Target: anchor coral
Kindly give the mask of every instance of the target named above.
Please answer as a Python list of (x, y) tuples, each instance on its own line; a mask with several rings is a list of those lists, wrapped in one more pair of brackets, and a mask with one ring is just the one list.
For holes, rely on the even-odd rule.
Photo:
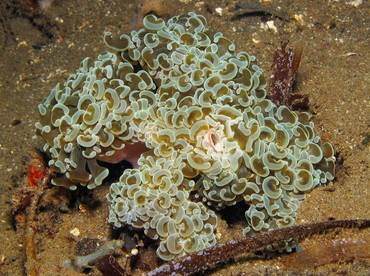
[(216, 244), (214, 232), (217, 225), (217, 214), (203, 203), (218, 209), (244, 201), (249, 207), (245, 214), (249, 225), (244, 232), (276, 229), (292, 225), (301, 199), (315, 186), (334, 178), (334, 153), (331, 145), (323, 142), (316, 136), (308, 113), (296, 113), (283, 106), (278, 107), (266, 98), (265, 82), (262, 71), (254, 62), (256, 58), (244, 52), (235, 53), (235, 46), (219, 32), (213, 32), (205, 27), (206, 21), (203, 16), (189, 12), (189, 15), (172, 17), (167, 23), (151, 14), (144, 18), (144, 28), (116, 38), (110, 33), (105, 34), (104, 41), (112, 51), (101, 54), (95, 62), (88, 58), (83, 61), (79, 70), (62, 85), (58, 84), (40, 107), (41, 121), (35, 125), (46, 142), (44, 149), (52, 157), (48, 165), (62, 176), (52, 180), (54, 184), (76, 189), (78, 184), (92, 188), (101, 185), (109, 172), (97, 161), (116, 162), (126, 158), (134, 162), (134, 168), (125, 170), (117, 183), (112, 183), (107, 199), (111, 202), (109, 220), (115, 227), (127, 225), (144, 230), (146, 236), (161, 241), (156, 253), (166, 261)]

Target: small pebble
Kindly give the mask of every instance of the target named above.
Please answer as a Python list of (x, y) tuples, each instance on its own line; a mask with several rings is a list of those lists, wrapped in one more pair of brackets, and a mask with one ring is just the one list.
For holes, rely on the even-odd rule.
[(133, 248), (131, 251), (131, 255), (136, 256), (139, 252), (137, 248)]
[(78, 237), (80, 234), (80, 230), (76, 227), (77, 228), (73, 228), (73, 229), (69, 231), (69, 233), (76, 237)]
[(217, 14), (219, 14), (221, 17), (223, 13), (223, 9), (221, 7), (217, 7), (215, 10)]

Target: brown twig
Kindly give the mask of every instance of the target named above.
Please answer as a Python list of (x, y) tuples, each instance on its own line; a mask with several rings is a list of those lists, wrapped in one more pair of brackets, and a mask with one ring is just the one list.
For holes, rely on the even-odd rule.
[(25, 228), (26, 229), (24, 246), (25, 250), (26, 260), (24, 265), (27, 275), (33, 276), (34, 275), (38, 275), (38, 264), (37, 259), (35, 239), (34, 237), (37, 230), (37, 222), (36, 224), (37, 217), (36, 213), (38, 209), (41, 199), (44, 194), (50, 180), (51, 173), (46, 167), (45, 161), (41, 155), (37, 153), (35, 153), (30, 162), (27, 168), (27, 181), (26, 186), (24, 192), (28, 194), (29, 198), (28, 205), (24, 206), (26, 215)]
[(180, 258), (166, 264), (148, 273), (147, 276), (184, 275), (191, 275), (197, 272), (203, 271), (207, 269), (215, 267), (218, 263), (227, 261), (227, 260), (240, 254), (263, 248), (269, 245), (273, 245), (282, 241), (293, 239), (298, 242), (311, 235), (321, 233), (336, 228), (366, 228), (370, 227), (370, 220), (358, 219), (360, 220), (344, 220), (330, 221), (306, 224), (294, 226), (262, 233), (256, 234), (252, 237), (248, 237), (240, 241), (231, 241), (227, 243), (218, 245)]

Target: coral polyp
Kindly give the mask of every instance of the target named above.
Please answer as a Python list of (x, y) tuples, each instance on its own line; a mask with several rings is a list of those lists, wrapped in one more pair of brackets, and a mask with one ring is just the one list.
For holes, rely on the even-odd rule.
[(173, 17), (167, 22), (152, 15), (145, 16), (143, 29), (116, 37), (110, 33), (105, 33), (104, 40), (111, 52), (102, 53), (95, 62), (88, 58), (82, 61), (81, 68), (63, 84), (58, 84), (40, 107), (41, 121), (36, 124), (39, 134), (47, 141), (43, 149), (52, 157), (48, 165), (61, 176), (53, 179), (54, 184), (76, 189), (78, 184), (93, 189), (102, 184), (110, 172), (98, 161), (115, 162), (125, 159), (133, 162), (134, 168), (124, 170), (118, 182), (112, 184), (107, 198), (111, 204), (108, 221), (116, 227), (127, 225), (143, 230), (148, 237), (160, 242), (156, 253), (165, 261), (212, 246), (216, 243), (215, 232), (218, 222), (216, 211), (243, 201), (249, 206), (245, 214), (249, 226), (243, 232), (271, 230), (293, 225), (299, 202), (313, 188), (334, 178), (334, 152), (332, 146), (315, 135), (313, 122), (307, 112), (297, 113), (284, 106), (278, 107), (266, 97), (266, 85), (261, 68), (255, 64), (255, 57), (245, 52), (235, 52), (235, 45), (222, 34), (208, 29), (204, 16), (190, 13), (186, 15)]

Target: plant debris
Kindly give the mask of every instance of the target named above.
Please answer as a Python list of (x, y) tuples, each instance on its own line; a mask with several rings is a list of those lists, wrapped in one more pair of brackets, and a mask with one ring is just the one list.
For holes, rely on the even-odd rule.
[(136, 269), (137, 268), (147, 271), (153, 270), (157, 267), (160, 260), (157, 256), (155, 246), (151, 245), (147, 248), (143, 248), (143, 250), (140, 250), (137, 256), (137, 258), (134, 264), (131, 265), (134, 265)]
[(233, 9), (229, 11), (235, 14), (234, 18), (234, 20), (245, 16), (260, 15), (268, 15), (276, 17), (286, 21), (289, 21), (290, 19), (285, 12), (281, 11), (278, 10), (272, 7), (263, 5), (262, 4), (246, 2), (240, 2), (242, 3), (237, 3)]
[(304, 42), (300, 41), (296, 43), (294, 51), (291, 49), (286, 49), (288, 42), (281, 42), (281, 49), (276, 50), (274, 55), (272, 69), (272, 73), (270, 77), (269, 88), (269, 93), (268, 93), (270, 100), (278, 106), (284, 105), (288, 107), (293, 110), (308, 108), (308, 98), (299, 94), (293, 92), (293, 86), (294, 82), (300, 63), (302, 55), (303, 47), (303, 43)]
[(105, 255), (104, 257), (100, 258), (97, 262), (95, 266), (102, 274), (104, 276), (131, 276), (131, 274), (129, 273), (123, 268), (121, 266), (113, 255)]
[(94, 265), (101, 258), (107, 255), (110, 255), (115, 249), (120, 248), (122, 247), (124, 242), (120, 240), (112, 240), (107, 242), (103, 245), (104, 246), (99, 247), (96, 251), (88, 255), (80, 256), (75, 256), (73, 259), (65, 261), (64, 264), (65, 265), (73, 268), (77, 271), (83, 271), (84, 268)]
[(165, 264), (147, 274), (147, 276), (184, 275), (191, 275), (197, 272), (203, 271), (207, 269), (216, 267), (217, 263), (225, 262), (239, 254), (249, 252), (267, 247), (269, 245), (274, 245), (289, 240), (293, 239), (298, 242), (311, 235), (325, 232), (337, 228), (366, 228), (370, 227), (370, 220), (358, 219), (360, 220), (338, 220), (306, 224), (293, 226), (267, 232), (263, 233), (257, 233), (252, 236), (239, 241), (231, 241), (224, 244), (217, 245), (201, 251), (188, 255)]
[(47, 167), (43, 156), (36, 151), (32, 156), (27, 166), (27, 172), (26, 183), (20, 187), (20, 191), (14, 200), (16, 207), (13, 215), (15, 228), (18, 232), (23, 231), (25, 236), (24, 243), (25, 253), (26, 257), (25, 264), (25, 270), (28, 275), (38, 275), (38, 267), (35, 240), (35, 233), (38, 229), (37, 218), (37, 210), (38, 210), (45, 193), (48, 188), (48, 184), (51, 176), (51, 173)]
[(279, 260), (279, 263), (287, 267), (299, 269), (308, 269), (326, 265), (330, 263), (352, 261), (350, 260), (361, 258), (370, 258), (370, 236), (365, 236), (364, 240), (358, 240), (350, 238), (338, 239), (330, 240), (320, 244), (320, 246), (310, 246), (299, 252), (296, 252)]

